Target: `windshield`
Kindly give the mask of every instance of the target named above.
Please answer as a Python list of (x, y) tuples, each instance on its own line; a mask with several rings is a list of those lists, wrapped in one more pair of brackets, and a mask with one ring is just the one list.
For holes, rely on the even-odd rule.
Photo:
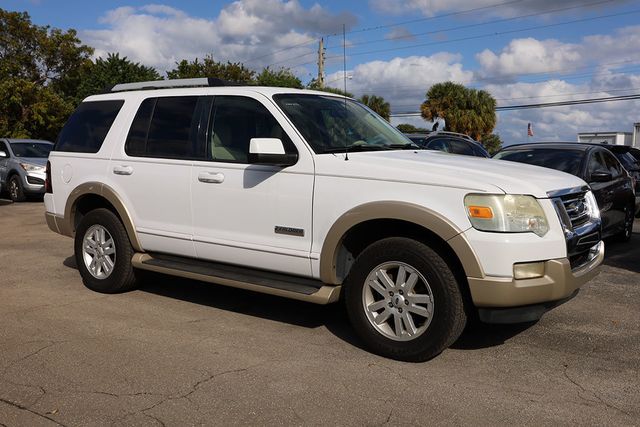
[(41, 158), (48, 158), (49, 154), (53, 147), (53, 144), (44, 143), (22, 142), (11, 142), (11, 148), (16, 157)]
[(578, 176), (580, 173), (580, 167), (583, 156), (583, 152), (579, 150), (540, 149), (515, 149), (513, 150), (508, 150), (497, 153), (494, 157), (496, 159), (506, 160), (540, 166), (554, 169)]
[(316, 153), (333, 153), (346, 150), (355, 151), (368, 151), (390, 149), (417, 148), (410, 140), (384, 120), (360, 104), (351, 100), (330, 96), (299, 94), (283, 94), (273, 96), (276, 102), (298, 129)]

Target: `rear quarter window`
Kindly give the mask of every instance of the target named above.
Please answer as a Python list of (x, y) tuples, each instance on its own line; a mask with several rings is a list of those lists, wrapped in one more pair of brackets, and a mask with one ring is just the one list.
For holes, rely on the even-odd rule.
[(54, 150), (66, 152), (97, 153), (100, 149), (108, 132), (125, 101), (121, 100), (106, 100), (104, 101), (94, 101), (81, 103), (68, 120), (59, 135)]

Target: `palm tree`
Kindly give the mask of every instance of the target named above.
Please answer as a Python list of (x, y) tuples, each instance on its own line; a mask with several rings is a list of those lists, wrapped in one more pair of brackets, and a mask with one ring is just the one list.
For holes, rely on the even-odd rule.
[(388, 121), (390, 120), (390, 104), (384, 100), (384, 98), (379, 96), (373, 95), (369, 95), (365, 94), (358, 100), (375, 112), (383, 118)]

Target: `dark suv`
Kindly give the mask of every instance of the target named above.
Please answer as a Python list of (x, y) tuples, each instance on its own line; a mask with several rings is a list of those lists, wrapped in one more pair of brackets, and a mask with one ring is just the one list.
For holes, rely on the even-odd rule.
[(605, 147), (611, 151), (618, 159), (635, 181), (636, 201), (636, 217), (640, 217), (640, 150), (632, 147), (619, 145), (606, 145)]
[(411, 141), (423, 148), (457, 154), (489, 158), (490, 156), (486, 149), (479, 143), (467, 135), (458, 133), (442, 131), (437, 131), (430, 133), (425, 133), (405, 134)]
[(518, 162), (550, 168), (566, 172), (579, 177), (589, 183), (600, 208), (602, 220), (602, 234), (604, 238), (614, 236), (619, 240), (628, 241), (632, 233), (635, 210), (635, 192), (633, 179), (613, 154), (606, 147), (599, 145), (575, 143), (531, 143), (509, 146), (497, 153), (493, 158), (498, 159)]

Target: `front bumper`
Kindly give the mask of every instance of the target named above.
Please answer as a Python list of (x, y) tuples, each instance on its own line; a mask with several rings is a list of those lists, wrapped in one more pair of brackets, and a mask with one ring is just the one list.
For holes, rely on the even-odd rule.
[(592, 248), (592, 253), (587, 262), (572, 270), (569, 258), (555, 259), (545, 261), (545, 275), (539, 278), (518, 280), (513, 278), (507, 278), (486, 276), (482, 278), (467, 277), (472, 299), (477, 308), (504, 308), (524, 306), (535, 304), (542, 304), (565, 299), (572, 295), (578, 288), (592, 279), (599, 273), (599, 267), (604, 258), (604, 243), (600, 242)]
[(24, 173), (21, 177), (23, 186), (23, 192), (30, 194), (45, 194), (45, 181), (46, 177), (44, 172), (37, 172), (33, 171)]

